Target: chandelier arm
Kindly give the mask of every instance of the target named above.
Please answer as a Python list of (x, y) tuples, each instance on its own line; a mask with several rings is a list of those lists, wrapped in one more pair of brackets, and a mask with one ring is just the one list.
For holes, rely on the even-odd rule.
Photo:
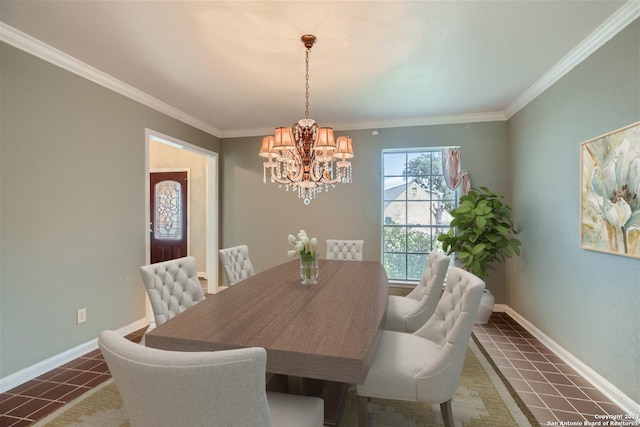
[(314, 158), (310, 161), (309, 167), (310, 177), (312, 182), (316, 182), (317, 183), (321, 181), (323, 177), (323, 173), (324, 169), (323, 167), (320, 167), (320, 174), (319, 176), (315, 174), (316, 169), (316, 165), (319, 161)]
[(290, 180), (288, 179), (282, 179), (277, 177), (274, 170), (272, 169), (271, 173), (272, 181), (281, 184), (286, 185), (290, 185), (292, 184)]
[(319, 182), (322, 184), (332, 185), (341, 182), (342, 178), (341, 173), (338, 173), (336, 177), (334, 179), (330, 180), (323, 180)]
[[(321, 166), (324, 161), (320, 161), (316, 159), (313, 159), (310, 165), (310, 174), (312, 181), (318, 184), (330, 184), (328, 185), (334, 184), (340, 181), (342, 177), (340, 172), (334, 165), (334, 168), (336, 175), (333, 179), (329, 179), (324, 177), (324, 172), (328, 168)], [(315, 165), (320, 163), (319, 171), (319, 175), (316, 174), (316, 170)]]
[[(279, 184), (292, 185), (301, 179), (303, 171), (303, 163), (301, 158), (295, 150), (288, 152), (277, 160), (275, 165), (271, 167), (271, 172), (272, 180), (279, 183)], [(295, 167), (289, 164), (294, 163)], [(296, 173), (293, 173), (295, 169)]]
[(304, 173), (304, 163), (303, 159), (298, 152), (294, 152), (291, 162), (295, 163), (295, 168), (287, 168), (287, 176), (292, 182), (296, 182), (301, 180)]
[(298, 167), (296, 172), (294, 175), (293, 171), (287, 171), (287, 176), (293, 185), (294, 184), (300, 181), (304, 172), (304, 171), (302, 167)]
[(337, 166), (335, 167), (336, 175), (335, 179), (330, 182), (327, 183), (329, 184), (333, 184), (341, 182), (343, 182), (343, 178), (346, 176), (347, 177), (347, 181), (345, 182), (351, 182), (351, 181), (348, 175), (348, 170), (351, 166), (350, 162), (347, 166)]
[(276, 169), (277, 168), (273, 167), (271, 169), (271, 175), (272, 181), (278, 183), (278, 184), (289, 185), (293, 185), (295, 184), (285, 173), (285, 178), (280, 178), (277, 176)]

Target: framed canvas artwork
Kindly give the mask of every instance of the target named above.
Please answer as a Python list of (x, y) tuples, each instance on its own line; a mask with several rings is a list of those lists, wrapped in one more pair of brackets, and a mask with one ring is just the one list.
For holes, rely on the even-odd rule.
[(640, 258), (640, 121), (625, 127), (581, 143), (580, 154), (581, 172), (580, 211), (580, 248), (639, 258)]

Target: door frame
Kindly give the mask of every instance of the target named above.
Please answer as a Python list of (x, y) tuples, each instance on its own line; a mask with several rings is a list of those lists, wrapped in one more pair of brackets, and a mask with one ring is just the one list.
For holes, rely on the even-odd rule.
[[(145, 127), (145, 220), (144, 224), (145, 236), (145, 263), (150, 264), (150, 237), (149, 233), (150, 215), (150, 186), (149, 175), (150, 171), (149, 158), (149, 145), (151, 140), (203, 155), (207, 158), (206, 175), (206, 191), (207, 195), (206, 206), (207, 213), (206, 218), (206, 271), (198, 274), (204, 274), (208, 282), (208, 293), (215, 293), (218, 288), (218, 240), (219, 232), (218, 228), (219, 220), (219, 164), (218, 153), (172, 137)], [(152, 320), (154, 315), (149, 311), (148, 315)], [(190, 251), (188, 239), (188, 253)]]

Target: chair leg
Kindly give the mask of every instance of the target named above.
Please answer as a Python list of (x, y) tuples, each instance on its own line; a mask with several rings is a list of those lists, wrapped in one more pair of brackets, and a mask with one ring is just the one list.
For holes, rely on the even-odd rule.
[(440, 404), (441, 411), (443, 419), (444, 425), (446, 427), (454, 427), (453, 415), (452, 412), (451, 399), (449, 399), (449, 400)]
[(358, 413), (359, 427), (367, 427), (367, 404), (369, 399), (367, 397), (363, 396), (358, 396)]

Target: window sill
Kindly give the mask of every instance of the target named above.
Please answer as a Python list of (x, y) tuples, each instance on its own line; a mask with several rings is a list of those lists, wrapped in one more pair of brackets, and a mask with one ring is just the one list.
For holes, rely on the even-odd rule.
[(389, 286), (400, 288), (413, 288), (417, 285), (418, 285), (419, 281), (400, 281), (388, 280)]

